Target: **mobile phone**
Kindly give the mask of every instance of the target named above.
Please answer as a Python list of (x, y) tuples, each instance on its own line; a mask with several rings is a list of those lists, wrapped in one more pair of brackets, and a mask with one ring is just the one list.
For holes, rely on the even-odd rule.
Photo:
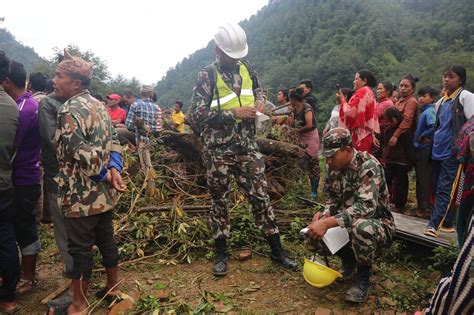
[(339, 92), (341, 88), (339, 83), (336, 84), (336, 88)]

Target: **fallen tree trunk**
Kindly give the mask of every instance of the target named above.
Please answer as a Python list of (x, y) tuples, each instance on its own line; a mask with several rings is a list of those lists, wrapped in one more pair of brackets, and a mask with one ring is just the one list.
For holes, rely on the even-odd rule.
[[(195, 160), (197, 156), (201, 156), (203, 147), (202, 143), (199, 138), (192, 133), (179, 133), (167, 130), (162, 132), (161, 138), (165, 144), (178, 152), (186, 158), (191, 160)], [(266, 155), (272, 155), (280, 157), (285, 157), (301, 159), (307, 157), (305, 150), (299, 146), (290, 143), (259, 137), (257, 137), (256, 141), (259, 147), (260, 152)]]

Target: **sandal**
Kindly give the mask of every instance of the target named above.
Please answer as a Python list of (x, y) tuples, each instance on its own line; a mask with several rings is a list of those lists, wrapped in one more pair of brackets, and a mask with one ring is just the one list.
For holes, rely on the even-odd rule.
[(437, 230), (431, 227), (427, 227), (424, 233), (425, 235), (437, 238), (438, 236)]
[(0, 306), (0, 313), (5, 314), (9, 314), (7, 315), (13, 314), (19, 311), (20, 308), (18, 304), (16, 304), (14, 308), (8, 309), (4, 307)]
[(95, 293), (96, 298), (105, 300), (109, 305), (116, 301), (117, 302), (119, 302), (123, 300), (119, 292), (115, 294), (108, 294), (109, 289), (105, 288), (103, 288)]
[(24, 279), (20, 279), (16, 287), (15, 295), (21, 295), (29, 292), (37, 288), (39, 284), (39, 282), (37, 279), (31, 280)]

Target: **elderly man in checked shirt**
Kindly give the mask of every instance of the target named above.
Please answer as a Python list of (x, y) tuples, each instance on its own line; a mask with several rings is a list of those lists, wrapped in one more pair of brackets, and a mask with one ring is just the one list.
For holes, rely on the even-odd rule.
[(153, 87), (148, 85), (143, 85), (141, 89), (141, 99), (137, 99), (131, 106), (125, 123), (128, 130), (136, 132), (137, 146), (141, 168), (144, 172), (152, 167), (150, 154), (149, 150), (150, 138), (151, 135), (157, 137), (162, 129), (161, 121), (162, 119), (162, 112), (159, 106), (152, 101), (153, 91)]

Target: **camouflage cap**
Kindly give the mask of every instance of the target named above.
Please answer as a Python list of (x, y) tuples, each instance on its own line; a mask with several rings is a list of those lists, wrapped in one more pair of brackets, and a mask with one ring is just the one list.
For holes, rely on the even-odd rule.
[(57, 67), (71, 73), (77, 74), (90, 79), (92, 78), (92, 69), (93, 63), (88, 62), (79, 57), (71, 56), (65, 48), (64, 53), (64, 58)]
[(329, 131), (323, 136), (322, 143), (322, 147), (321, 154), (325, 157), (330, 157), (334, 155), (338, 150), (344, 147), (352, 145), (352, 138), (350, 133), (348, 129), (342, 128), (334, 128)]

